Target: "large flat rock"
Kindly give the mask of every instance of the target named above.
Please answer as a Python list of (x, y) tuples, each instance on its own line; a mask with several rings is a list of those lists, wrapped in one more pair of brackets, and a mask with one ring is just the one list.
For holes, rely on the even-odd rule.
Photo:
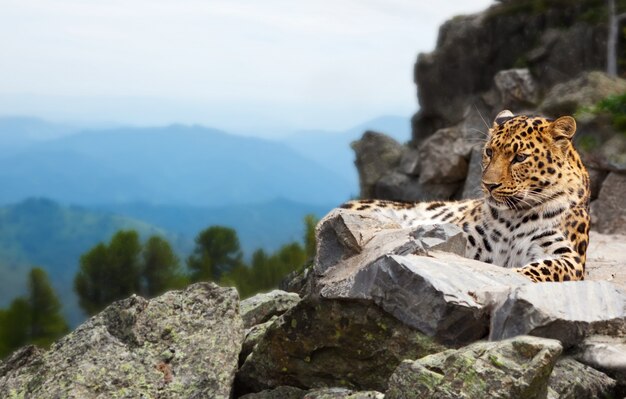
[(506, 297), (496, 301), (491, 320), (490, 340), (498, 340), (525, 334), (549, 338), (558, 339), (566, 348), (579, 343), (590, 334), (606, 333), (610, 335), (623, 335), (626, 331), (626, 294), (611, 283), (602, 281), (578, 281), (574, 282), (528, 284), (513, 288)]
[(222, 288), (210, 283), (198, 283), (182, 291), (172, 291), (150, 300), (136, 296), (114, 303), (56, 343), (46, 352), (34, 350), (30, 347), (20, 350), (0, 365), (0, 398), (198, 398), (229, 398), (237, 366), (237, 360), (243, 338), (243, 327), (239, 312), (239, 297), (234, 289)]

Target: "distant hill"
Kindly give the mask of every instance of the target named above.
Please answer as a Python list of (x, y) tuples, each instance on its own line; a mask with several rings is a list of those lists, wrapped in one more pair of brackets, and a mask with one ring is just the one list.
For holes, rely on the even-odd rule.
[(351, 142), (360, 138), (367, 129), (387, 134), (402, 143), (409, 141), (411, 137), (410, 119), (406, 117), (392, 116), (382, 116), (342, 132), (312, 130), (296, 132), (283, 139), (284, 143), (303, 156), (334, 171), (348, 181), (351, 194), (355, 196), (359, 194), (357, 170), (354, 166), (354, 153), (350, 146)]
[(54, 123), (37, 118), (24, 116), (8, 116), (6, 117), (0, 117), (0, 155), (5, 155), (33, 144), (36, 143), (61, 137), (67, 135), (75, 133), (80, 130), (78, 127), (67, 124)]
[(65, 306), (64, 312), (74, 322), (81, 318), (72, 289), (73, 278), (77, 269), (80, 256), (101, 241), (108, 241), (115, 232), (121, 229), (135, 229), (144, 237), (154, 234), (169, 237), (165, 231), (140, 221), (125, 217), (87, 210), (80, 207), (65, 207), (47, 199), (26, 199), (18, 204), (0, 207), (0, 306), (4, 306), (15, 297), (24, 293), (26, 272), (33, 266), (40, 266), (47, 271)]
[(338, 204), (318, 205), (303, 204), (283, 199), (278, 199), (269, 202), (257, 204), (245, 204), (214, 207), (189, 207), (165, 205), (152, 205), (143, 203), (102, 205), (94, 209), (137, 219), (160, 227), (170, 232), (176, 233), (181, 243), (190, 243), (201, 230), (213, 225), (222, 225), (236, 229), (243, 251), (249, 256), (255, 249), (261, 248), (271, 251), (277, 249), (282, 245), (294, 241), (301, 242), (304, 232), (304, 225), (303, 220), (305, 215), (312, 214), (320, 218)]
[(347, 180), (333, 170), (306, 158), (284, 144), (261, 139), (231, 135), (217, 130), (196, 126), (173, 125), (159, 128), (120, 128), (108, 130), (84, 132), (32, 145), (13, 155), (0, 158), (0, 203), (12, 203), (29, 196), (47, 196), (66, 203), (92, 204), (141, 202), (201, 206), (213, 206), (265, 202), (280, 198), (303, 203), (318, 204), (339, 203), (348, 199), (352, 192), (348, 187)]
[(144, 238), (154, 234), (167, 238), (183, 261), (193, 248), (195, 237), (199, 231), (213, 225), (221, 225), (233, 228), (237, 231), (244, 252), (248, 257), (256, 249), (261, 248), (272, 251), (287, 243), (294, 241), (302, 242), (304, 230), (303, 219), (306, 214), (313, 214), (320, 218), (335, 205), (320, 206), (301, 204), (282, 199), (261, 204), (235, 205), (209, 208), (139, 204), (103, 205), (91, 208), (61, 205), (48, 199), (32, 198), (11, 205), (0, 207), (0, 307), (5, 306), (9, 301), (25, 292), (25, 276), (32, 266), (41, 266), (48, 272), (55, 288), (61, 297), (66, 315), (73, 325), (83, 319), (73, 291), (73, 278), (78, 268), (80, 256), (98, 243), (108, 240), (119, 229), (136, 229)]

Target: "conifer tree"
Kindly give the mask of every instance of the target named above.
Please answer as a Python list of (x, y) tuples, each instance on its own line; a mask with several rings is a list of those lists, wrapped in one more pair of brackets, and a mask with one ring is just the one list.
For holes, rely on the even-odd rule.
[(69, 331), (67, 324), (61, 313), (61, 304), (51, 285), (46, 272), (40, 268), (33, 268), (29, 275), (29, 284), (28, 303), (30, 310), (29, 330), (28, 333), (29, 341), (37, 345), (46, 347), (58, 338)]
[(184, 285), (184, 278), (181, 274), (179, 261), (168, 241), (158, 236), (151, 236), (145, 244), (143, 250), (142, 276), (144, 285), (143, 290), (143, 294), (149, 297), (153, 297), (162, 293), (169, 289), (180, 288)]
[(212, 226), (200, 232), (195, 240), (196, 244), (192, 255), (188, 258), (187, 263), (188, 267), (191, 272), (191, 282), (204, 281), (219, 281), (222, 274), (234, 268), (242, 263), (242, 254), (239, 241), (235, 230), (227, 227), (219, 226)]

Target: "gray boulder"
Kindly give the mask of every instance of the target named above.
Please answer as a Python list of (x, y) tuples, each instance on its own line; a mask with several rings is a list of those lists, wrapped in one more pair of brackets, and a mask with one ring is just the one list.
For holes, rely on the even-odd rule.
[(265, 390), (255, 393), (250, 393), (239, 397), (239, 399), (302, 399), (307, 392), (307, 391), (299, 388), (287, 386), (281, 386), (274, 389), (269, 389)]
[(420, 171), (419, 180), (420, 184), (447, 183), (458, 183), (463, 181), (467, 174), (469, 156), (472, 149), (472, 145), (466, 141), (460, 128), (455, 127), (453, 128), (441, 129), (423, 142), (419, 149), (419, 167)]
[(337, 210), (325, 218), (317, 227), (318, 253), (315, 265), (317, 277), (315, 290), (319, 296), (329, 299), (358, 299), (373, 302), (406, 324), (443, 343), (456, 345), (471, 342), (488, 334), (489, 309), (479, 297), (482, 293), (507, 291), (510, 286), (530, 283), (527, 279), (510, 270), (461, 257), (465, 252), (466, 240), (461, 230), (455, 225), (433, 225), (402, 228), (399, 221), (383, 216), (367, 215), (347, 210)]
[(419, 399), (423, 398), (438, 399), (492, 398), (513, 399), (535, 399), (546, 398), (548, 391), (548, 383), (550, 375), (563, 349), (558, 341), (533, 337), (521, 336), (499, 342), (479, 342), (457, 350), (450, 350), (413, 361), (403, 361), (390, 378), (389, 387), (385, 394), (385, 399)]
[(372, 198), (374, 193), (374, 185), (386, 172), (398, 166), (402, 157), (404, 151), (404, 147), (392, 138), (381, 133), (368, 131), (363, 134), (361, 139), (353, 142), (351, 146), (355, 153), (356, 157), (355, 164), (359, 173), (359, 177), (361, 194), (361, 198)]
[(0, 366), (0, 397), (5, 398), (138, 398), (199, 398), (203, 397), (228, 398), (231, 394), (231, 388), (237, 366), (237, 360), (243, 338), (243, 327), (239, 312), (239, 297), (234, 289), (222, 288), (210, 283), (193, 284), (183, 291), (172, 291), (150, 300), (135, 296), (114, 303), (53, 345), (49, 351), (43, 352), (27, 348), (19, 351)]
[(622, 174), (611, 172), (604, 181), (597, 200), (592, 203), (592, 227), (599, 232), (613, 234), (626, 234), (626, 174)]
[(372, 301), (404, 323), (447, 345), (458, 345), (470, 343), (488, 335), (490, 309), (479, 296), (485, 292), (500, 292), (506, 290), (509, 286), (529, 283), (527, 279), (510, 270), (445, 253), (430, 252), (430, 256), (404, 255), (386, 255), (362, 267), (351, 276), (338, 281), (342, 271), (333, 271), (319, 281), (320, 293), (324, 298), (347, 298), (366, 299)]
[(245, 332), (245, 338), (241, 350), (239, 357), (239, 364), (242, 365), (261, 339), (265, 334), (267, 330), (278, 317), (274, 316), (269, 320), (263, 323), (255, 325), (249, 328)]
[(590, 399), (603, 399), (612, 397), (616, 387), (616, 381), (605, 374), (581, 363), (569, 357), (565, 357), (558, 360), (550, 376), (549, 381), (548, 399), (577, 399), (581, 398)]
[(626, 332), (626, 294), (614, 285), (604, 281), (580, 281), (572, 282), (529, 284), (513, 288), (504, 299), (497, 299), (491, 318), (490, 340), (498, 340), (526, 334), (559, 340), (566, 347), (570, 347), (582, 341), (586, 336), (597, 333), (618, 334)]
[(274, 290), (270, 292), (258, 294), (254, 296), (241, 301), (240, 308), (241, 316), (244, 324), (244, 328), (249, 328), (255, 325), (266, 322), (274, 316), (278, 316), (297, 304), (300, 300), (299, 294), (291, 293), (279, 290)]
[(384, 175), (375, 185), (374, 190), (374, 198), (401, 201), (427, 201), (445, 199), (451, 199), (460, 187), (460, 183), (444, 183), (420, 184), (418, 178), (393, 170)]
[(355, 391), (343, 388), (323, 388), (308, 390), (308, 391), (292, 387), (280, 387), (270, 390), (265, 390), (258, 393), (253, 393), (242, 396), (240, 399), (384, 399), (384, 394), (374, 391)]
[(611, 77), (603, 72), (597, 71), (585, 72), (576, 78), (566, 82), (558, 84), (551, 88), (546, 95), (540, 108), (542, 112), (552, 116), (572, 115), (581, 107), (589, 107), (594, 105), (599, 101), (609, 96), (626, 92), (626, 80), (615, 77)]
[(467, 176), (463, 186), (461, 197), (463, 199), (469, 199), (480, 198), (484, 196), (481, 186), (482, 176), (482, 150), (474, 149), (471, 154)]
[(500, 96), (501, 109), (518, 109), (535, 105), (538, 99), (538, 88), (530, 72), (527, 68), (519, 68), (499, 71), (494, 77), (494, 84)]
[(614, 337), (603, 335), (596, 335), (588, 338), (578, 346), (575, 356), (577, 360), (585, 364), (603, 372), (614, 378), (619, 382), (621, 386), (626, 386), (626, 339), (623, 337)]
[(255, 392), (284, 385), (310, 388), (321, 387), (343, 387), (351, 389), (371, 389), (382, 391), (386, 388), (387, 380), (397, 365), (405, 358), (416, 358), (446, 349), (424, 335), (407, 326), (369, 302), (354, 300), (311, 300), (302, 301), (271, 324), (264, 335), (238, 372), (238, 385), (243, 392)]

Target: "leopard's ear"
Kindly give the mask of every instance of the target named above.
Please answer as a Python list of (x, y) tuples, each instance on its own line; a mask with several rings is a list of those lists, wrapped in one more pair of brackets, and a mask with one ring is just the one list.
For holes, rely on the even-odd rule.
[(493, 128), (504, 123), (515, 116), (514, 115), (510, 110), (504, 110), (497, 114), (497, 115), (494, 120), (493, 124)]
[(564, 140), (571, 140), (574, 135), (576, 131), (576, 122), (574, 118), (570, 116), (564, 116), (555, 120), (551, 125), (551, 129), (552, 135), (555, 141)]

